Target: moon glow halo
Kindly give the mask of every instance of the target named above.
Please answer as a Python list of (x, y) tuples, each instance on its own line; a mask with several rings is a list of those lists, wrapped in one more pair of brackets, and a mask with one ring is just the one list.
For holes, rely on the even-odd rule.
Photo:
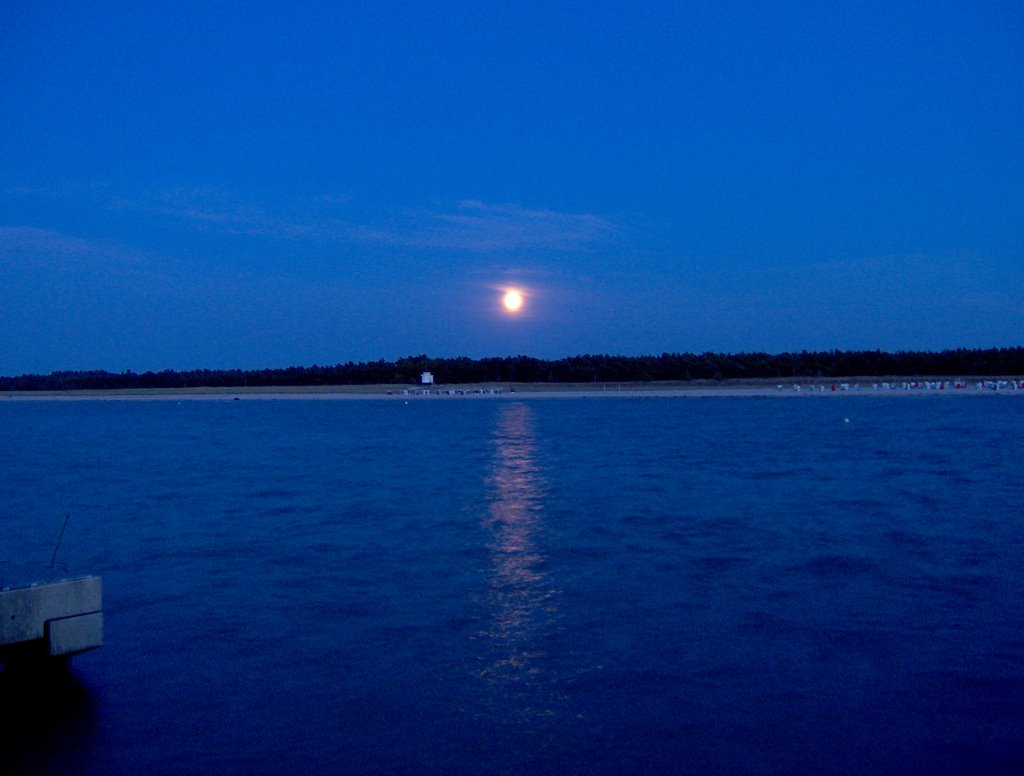
[(522, 308), (524, 299), (522, 293), (516, 289), (511, 289), (504, 294), (502, 301), (504, 308), (509, 312), (515, 313)]

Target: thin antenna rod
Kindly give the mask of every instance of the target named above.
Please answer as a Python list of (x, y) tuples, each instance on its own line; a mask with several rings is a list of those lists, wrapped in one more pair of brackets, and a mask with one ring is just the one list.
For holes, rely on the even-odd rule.
[(55, 559), (68, 522), (70, 515), (66, 513), (64, 521), (56, 542), (56, 544), (51, 558), (51, 562), (48, 568), (54, 568)]

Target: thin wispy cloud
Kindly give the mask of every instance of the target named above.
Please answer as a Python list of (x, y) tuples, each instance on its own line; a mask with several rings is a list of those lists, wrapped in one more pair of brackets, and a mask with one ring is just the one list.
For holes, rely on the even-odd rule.
[(455, 212), (429, 211), (422, 213), (421, 222), (406, 233), (399, 232), (393, 235), (406, 244), (426, 247), (455, 249), (482, 252), (529, 249), (581, 250), (609, 241), (619, 233), (619, 228), (608, 220), (592, 214), (565, 213), (543, 209), (530, 209), (514, 204), (493, 205), (471, 200), (466, 200), (459, 203)]
[(40, 253), (59, 255), (90, 253), (97, 247), (90, 241), (73, 237), (51, 230), (25, 226), (0, 226), (0, 252), (5, 254), (12, 251)]
[(320, 198), (316, 212), (279, 216), (259, 207), (232, 201), (216, 190), (166, 192), (158, 202), (143, 206), (148, 212), (170, 215), (204, 226), (218, 227), (230, 233), (322, 242), (376, 244), (407, 248), (456, 250), (481, 253), (536, 249), (571, 251), (587, 250), (610, 241), (621, 232), (620, 227), (608, 219), (592, 214), (565, 213), (546, 209), (532, 209), (513, 204), (489, 204), (474, 200), (463, 200), (451, 209), (412, 209), (364, 220), (330, 216), (324, 209), (347, 210), (351, 200), (347, 197)]
[(29, 259), (36, 264), (48, 264), (64, 266), (75, 265), (94, 265), (100, 263), (116, 263), (120, 265), (137, 265), (140, 261), (139, 255), (99, 240), (89, 239), (68, 235), (58, 231), (27, 226), (0, 226), (0, 261), (17, 262)]
[(133, 207), (137, 207), (152, 213), (177, 217), (194, 223), (219, 227), (228, 232), (279, 237), (287, 239), (303, 239), (317, 236), (317, 225), (274, 216), (262, 208), (236, 200), (216, 189), (203, 189), (185, 190), (179, 189), (162, 193), (155, 202), (133, 203), (121, 203)]

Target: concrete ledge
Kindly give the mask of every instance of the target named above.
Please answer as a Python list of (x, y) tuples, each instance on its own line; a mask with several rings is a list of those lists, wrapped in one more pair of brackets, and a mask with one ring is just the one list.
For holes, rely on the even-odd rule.
[(46, 639), (48, 647), (48, 653), (51, 657), (76, 654), (101, 646), (103, 642), (103, 615), (101, 611), (90, 614), (46, 621)]
[[(100, 577), (89, 576), (0, 590), (0, 648), (22, 642), (48, 638), (48, 622), (79, 618), (83, 615), (100, 614), (102, 607), (102, 581)], [(58, 642), (72, 644), (96, 636), (98, 627), (99, 643), (102, 643), (102, 614), (98, 619), (56, 626)]]

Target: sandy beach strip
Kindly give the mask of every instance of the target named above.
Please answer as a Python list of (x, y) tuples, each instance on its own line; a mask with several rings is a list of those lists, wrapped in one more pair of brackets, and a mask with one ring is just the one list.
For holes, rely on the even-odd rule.
[(419, 386), (397, 385), (255, 387), (202, 387), (171, 389), (133, 389), (0, 392), (0, 401), (175, 401), (392, 400), (418, 401), (472, 399), (643, 398), (710, 398), (714, 397), (777, 398), (889, 397), (1024, 396), (1024, 378), (974, 378), (957, 381), (962, 387), (950, 381), (901, 378), (877, 382), (848, 377), (841, 382), (823, 381), (808, 382), (746, 381), (655, 383), (606, 383), (560, 384), (517, 383)]

